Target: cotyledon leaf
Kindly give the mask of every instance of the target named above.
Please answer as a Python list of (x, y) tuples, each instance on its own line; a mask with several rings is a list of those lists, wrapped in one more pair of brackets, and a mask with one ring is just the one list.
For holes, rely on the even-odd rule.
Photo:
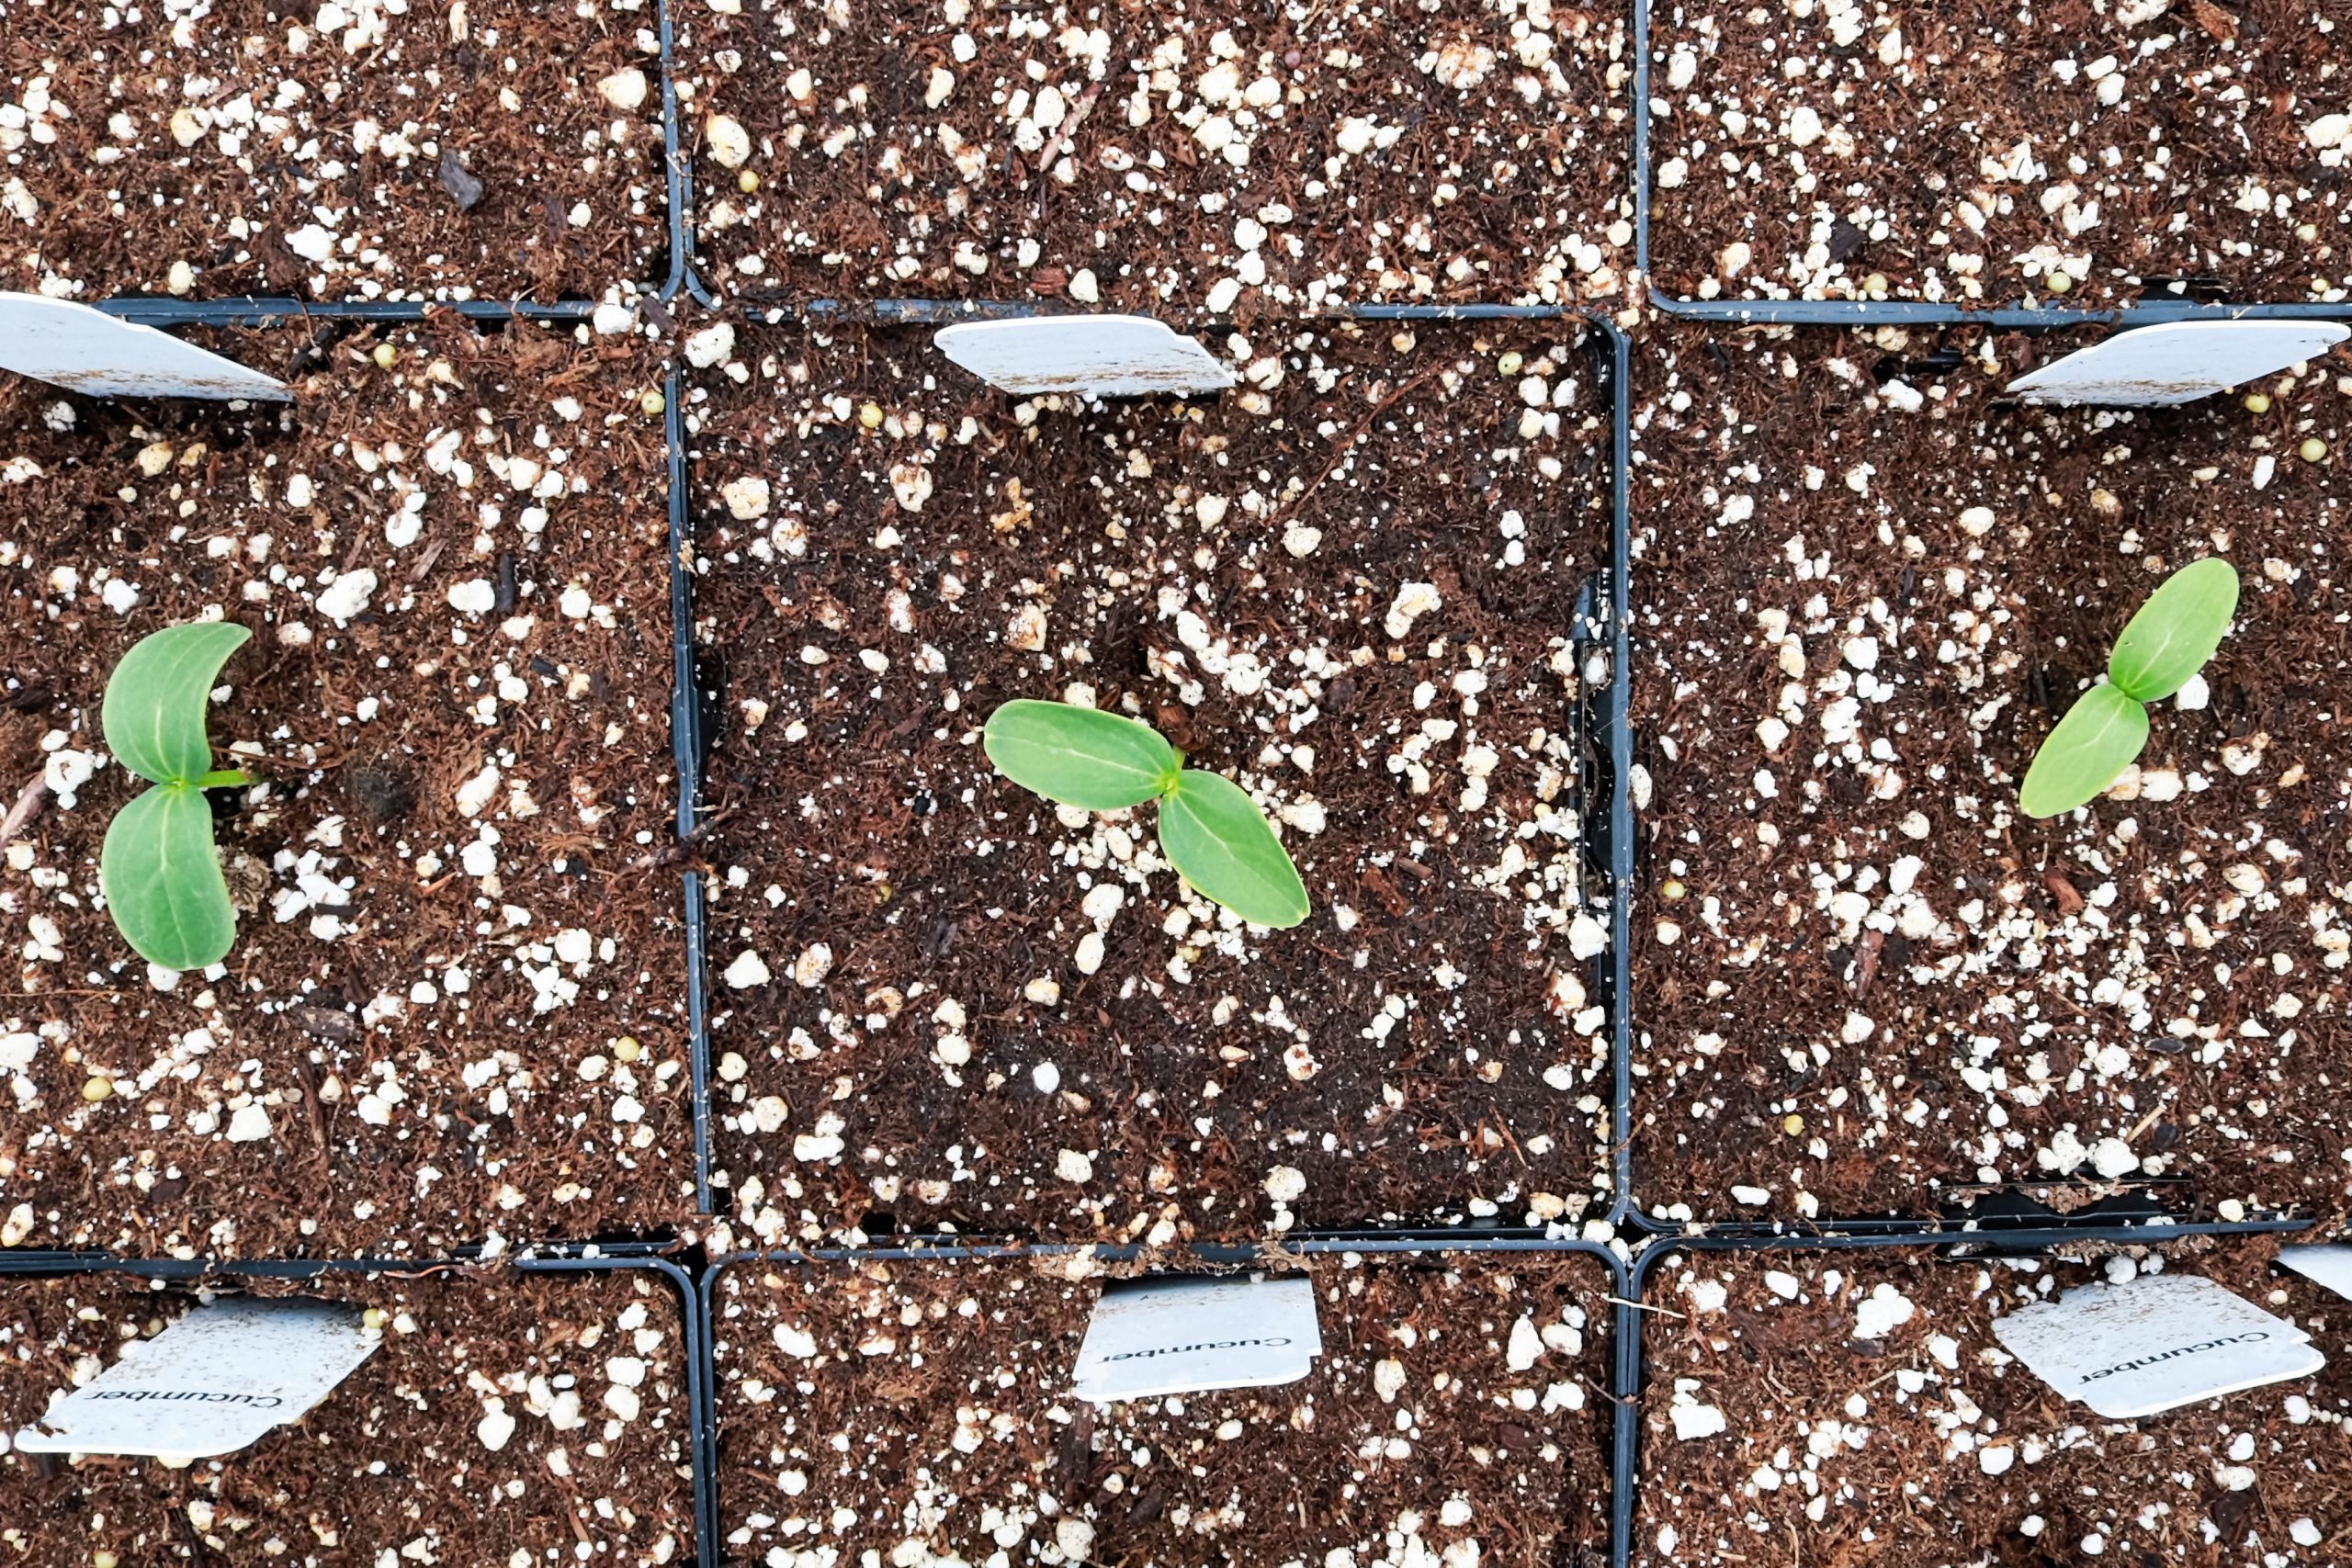
[(192, 784), (212, 770), (206, 722), (210, 693), (224, 663), (252, 635), (248, 627), (217, 621), (169, 626), (150, 635), (130, 649), (109, 677), (102, 704), (101, 725), (109, 751), (130, 771), (155, 784)]
[(162, 784), (145, 791), (116, 815), (106, 834), (101, 852), (101, 884), (110, 917), (135, 951), (151, 963), (175, 971), (199, 970), (223, 958), (235, 940), (235, 912), (214, 847), (212, 810), (201, 789), (192, 784)]
[(1200, 893), (1253, 922), (1276, 929), (1295, 926), (1305, 919), (1311, 907), (1303, 882), (1272, 829), (1245, 791), (1221, 775), (1185, 769), (1159, 806), (1159, 839), (1170, 863)]
[(2239, 579), (2233, 568), (2219, 558), (2208, 558), (2178, 570), (2161, 584), (2131, 619), (2116, 641), (2109, 661), (2109, 681), (2126, 695), (2149, 704), (2173, 695), (2211, 658), (2228, 629), (2239, 599)]
[(1124, 716), (1062, 703), (1014, 699), (993, 712), (984, 730), (983, 747), (991, 763), (1012, 782), (1054, 801), (1089, 811), (1110, 811), (1141, 805), (1166, 793), (1177, 778), (1182, 760), (1168, 741), (1150, 728)]
[(2020, 807), (2030, 818), (2049, 818), (2073, 810), (2104, 791), (2142, 751), (2150, 729), (2144, 706), (2112, 684), (2101, 684), (2086, 693), (2060, 721), (2036, 754), (2020, 788)]

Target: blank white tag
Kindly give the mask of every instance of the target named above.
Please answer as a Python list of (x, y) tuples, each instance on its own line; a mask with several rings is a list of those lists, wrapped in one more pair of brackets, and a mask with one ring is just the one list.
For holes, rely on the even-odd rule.
[(2279, 1250), (2278, 1261), (2344, 1297), (2352, 1300), (2352, 1244), (2286, 1246)]
[(2188, 402), (2312, 359), (2352, 333), (2352, 329), (2327, 321), (2267, 321), (2167, 322), (2123, 333), (2030, 372), (2008, 385), (2007, 392), (2031, 402), (2120, 405), (2172, 405)]
[(116, 1364), (52, 1404), (38, 1425), (17, 1434), (14, 1445), (24, 1451), (202, 1458), (236, 1451), (309, 1412), (376, 1350), (382, 1339), (363, 1328), (361, 1310), (336, 1303), (300, 1300), (228, 1298), (195, 1308), (152, 1339), (129, 1341)]
[(292, 390), (279, 380), (149, 327), (127, 322), (87, 305), (23, 293), (0, 292), (0, 367), (75, 391), (96, 396), (178, 397), (217, 400), (292, 400)]
[(1080, 1398), (1103, 1402), (1229, 1388), (1275, 1386), (1306, 1377), (1322, 1348), (1314, 1287), (1305, 1276), (1216, 1280), (1161, 1278), (1106, 1284), (1080, 1350), (1074, 1390)]
[(2202, 1276), (2165, 1274), (2141, 1277), (2120, 1285), (2091, 1285), (2001, 1318), (1994, 1324), (1995, 1337), (2052, 1387), (2104, 1416), (2119, 1419), (2145, 1416), (2258, 1385), (2305, 1376), (2324, 1365), (2324, 1359), (2298, 1326), (2272, 1315)]
[(954, 324), (936, 333), (935, 345), (958, 366), (1005, 391), (1020, 396), (1058, 393), (1103, 398), (1220, 391), (1235, 385), (1235, 377), (1197, 341), (1147, 317), (1112, 315), (1048, 317)]

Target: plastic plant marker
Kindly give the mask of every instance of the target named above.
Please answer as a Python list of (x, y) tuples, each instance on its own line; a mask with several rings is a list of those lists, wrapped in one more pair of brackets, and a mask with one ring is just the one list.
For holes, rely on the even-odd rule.
[(214, 844), (212, 807), (201, 789), (192, 784), (158, 784), (131, 800), (110, 821), (101, 847), (100, 875), (107, 909), (119, 931), (142, 958), (164, 968), (182, 972), (202, 970), (225, 956), (235, 941), (236, 913)]
[(983, 748), (991, 763), (1014, 784), (1054, 801), (1089, 811), (1111, 811), (1139, 806), (1162, 795), (1175, 784), (1182, 759), (1163, 737), (1147, 726), (1121, 716), (1062, 703), (1021, 699), (1005, 703), (991, 715), (983, 732)]
[(1159, 843), (1170, 863), (1197, 891), (1257, 924), (1283, 930), (1306, 919), (1310, 907), (1305, 886), (1281, 842), (1246, 792), (1223, 775), (1185, 769), (1159, 807)]
[(2308, 1375), (2323, 1367), (2325, 1359), (2301, 1330), (2201, 1276), (2167, 1273), (2139, 1277), (2126, 1283), (2089, 1285), (1999, 1318), (1993, 1324), (1995, 1338), (2052, 1388), (2111, 1420), (2139, 1417), (2248, 1388)]
[(141, 1455), (195, 1460), (234, 1452), (312, 1409), (379, 1347), (380, 1336), (365, 1329), (361, 1310), (336, 1303), (290, 1299), (225, 1298), (196, 1307), (152, 1339), (127, 1341), (117, 1362), (84, 1386), (55, 1400), (37, 1425), (15, 1435), (15, 1447), (31, 1452)]
[(141, 639), (121, 659), (109, 677), (102, 703), (101, 724), (109, 751), (130, 771), (155, 784), (195, 784), (213, 770), (205, 718), (210, 694), (227, 660), (253, 636), (249, 628), (232, 623), (212, 622), (167, 626)]
[(292, 400), (292, 389), (281, 381), (151, 327), (127, 322), (88, 305), (17, 292), (0, 292), (0, 367), (72, 390), (96, 396), (193, 398), (212, 400)]
[(953, 362), (1001, 389), (1017, 396), (1062, 393), (1100, 399), (1223, 391), (1236, 384), (1235, 376), (1201, 344), (1148, 317), (1097, 314), (956, 323), (937, 332), (934, 344)]
[(2162, 323), (2123, 333), (2027, 373), (2009, 384), (2007, 393), (2031, 402), (2155, 406), (2185, 403), (2271, 374), (2316, 356), (2352, 333), (2352, 329), (2331, 322), (2291, 321), (2230, 321)]
[(2125, 694), (2144, 704), (2172, 696), (2211, 658), (2226, 633), (2239, 599), (2239, 579), (2233, 568), (2219, 558), (2208, 558), (2178, 570), (2155, 590), (2126, 626), (2113, 647), (2108, 665), (2110, 682)]
[(2347, 1300), (2352, 1300), (2352, 1244), (2284, 1246), (2278, 1252), (2278, 1261)]
[(2107, 789), (2138, 756), (2148, 738), (2149, 723), (2144, 706), (2110, 683), (2092, 687), (2070, 708), (2036, 753), (2020, 788), (2020, 807), (2030, 818), (2058, 816), (2085, 804)]
[(1074, 1377), (1076, 1396), (1099, 1403), (1232, 1388), (1278, 1386), (1306, 1378), (1322, 1349), (1314, 1285), (1304, 1276), (1207, 1279), (1160, 1277), (1106, 1284), (1081, 1342)]

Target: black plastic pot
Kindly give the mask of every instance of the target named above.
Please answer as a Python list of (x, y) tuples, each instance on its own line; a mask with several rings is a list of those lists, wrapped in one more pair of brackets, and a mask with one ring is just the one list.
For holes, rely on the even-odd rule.
[(375, 1274), (418, 1280), (464, 1268), (503, 1267), (529, 1273), (616, 1273), (642, 1270), (663, 1276), (678, 1292), (686, 1372), (688, 1433), (686, 1446), (693, 1470), (695, 1550), (697, 1568), (718, 1568), (718, 1544), (709, 1473), (711, 1401), (707, 1381), (707, 1297), (687, 1268), (646, 1243), (582, 1245), (490, 1260), (469, 1247), (446, 1262), (422, 1263), (410, 1259), (251, 1260), (227, 1263), (202, 1260), (121, 1258), (99, 1252), (0, 1251), (0, 1278), (46, 1278), (115, 1273), (142, 1280), (187, 1283), (257, 1279), (301, 1281), (331, 1274)]

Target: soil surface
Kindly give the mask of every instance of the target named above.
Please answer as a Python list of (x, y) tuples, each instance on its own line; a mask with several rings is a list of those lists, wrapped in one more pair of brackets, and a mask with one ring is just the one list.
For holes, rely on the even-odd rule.
[[(668, 858), (674, 799), (667, 709), (671, 675), (661, 421), (641, 405), (662, 371), (650, 351), (532, 327), (484, 335), (451, 320), (376, 333), (297, 326), (206, 340), (295, 384), (291, 406), (90, 400), (17, 380), (0, 389), (0, 599), (6, 616), (0, 716), (6, 797), (31, 813), (8, 829), (0, 904), (18, 964), (17, 996), (0, 1007), (7, 1092), (0, 1115), (0, 1243), (269, 1256), (436, 1253), (486, 1235), (590, 1236), (666, 1226), (692, 1208), (679, 870)], [(161, 626), (209, 617), (236, 620), (256, 634), (227, 664), (209, 720), (214, 746), (261, 783), (211, 793), (240, 933), (225, 964), (202, 974), (150, 971), (98, 904), (98, 852), (109, 819), (143, 785), (105, 754), (98, 708), (107, 674), (130, 645)]]
[(2271, 1262), (2275, 1237), (2142, 1259), (2137, 1268), (2203, 1274), (2306, 1331), (2330, 1363), (2313, 1377), (2254, 1389), (2134, 1421), (2109, 1421), (2062, 1395), (2001, 1348), (1991, 1331), (1998, 1316), (2100, 1279), (2131, 1279), (2133, 1261), (1948, 1261), (1885, 1252), (1679, 1255), (1649, 1281), (1645, 1299), (1673, 1313), (1645, 1314), (1640, 1511), (1633, 1547), (1636, 1565), (1743, 1563), (1753, 1568), (1837, 1562), (2229, 1564), (2255, 1568), (2343, 1562), (2352, 1532), (2352, 1303)]
[(1837, 0), (1815, 6), (1658, 7), (1652, 24), (1653, 273), (1657, 285), (1681, 297), (1916, 299), (2008, 303), (2034, 295), (2094, 305), (2169, 297), (2342, 300), (2352, 291), (2352, 146), (2344, 0), (2062, 0), (2031, 8), (1973, 0), (1866, 6)]
[(1069, 1278), (1069, 1261), (729, 1268), (716, 1287), (724, 1561), (806, 1568), (878, 1552), (880, 1561), (987, 1561), (1001, 1549), (1020, 1561), (1183, 1568), (1279, 1562), (1467, 1562), (1526, 1568), (1597, 1568), (1608, 1551), (1609, 1313), (1607, 1276), (1589, 1260), (1455, 1258), (1453, 1268), (1352, 1258), (1315, 1261), (1324, 1353), (1306, 1380), (1288, 1385), (1092, 1405), (1069, 1396), (1069, 1380), (1099, 1287)]
[[(1891, 1209), (1927, 1213), (1970, 1187), (2053, 1179), (2188, 1179), (2186, 1203), (2342, 1213), (2352, 1191), (2352, 1034), (2345, 1026), (2351, 732), (2341, 701), (2352, 667), (2351, 602), (2333, 543), (2352, 513), (2352, 356), (2264, 382), (2259, 414), (2231, 394), (2174, 411), (2056, 410), (2002, 403), (2012, 377), (2080, 342), (1970, 332), (1954, 334), (1661, 336), (1641, 367), (1635, 435), (1634, 718), (1647, 771), (1643, 900), (1635, 917), (1635, 1190), (1657, 1213), (1827, 1218)], [(2017, 782), (2059, 716), (2102, 669), (2114, 636), (2166, 571), (2216, 554), (2235, 564), (2244, 587), (2235, 627), (2196, 686), (2156, 706), (2139, 769), (2083, 811), (2042, 823), (2018, 813)]]
[[(921, 334), (817, 340), (758, 331), (695, 390), (695, 503), (704, 554), (697, 613), (716, 742), (707, 771), (721, 1167), (738, 1218), (766, 1242), (895, 1221), (1039, 1236), (1183, 1236), (1398, 1216), (1557, 1218), (1581, 1211), (1599, 1178), (1604, 1032), (1585, 980), (1608, 923), (1587, 892), (1577, 818), (1579, 672), (1568, 639), (1578, 585), (1604, 561), (1607, 398), (1557, 323), (1497, 336), (1463, 331), (1310, 334), (1245, 355), (1258, 386), (1202, 403), (1162, 399), (1084, 409), (1019, 404), (954, 370)], [(1252, 931), (1182, 886), (1159, 857), (1150, 810), (1096, 817), (1054, 806), (997, 777), (978, 743), (982, 723), (1004, 699), (1065, 697), (1141, 716), (1203, 767), (1237, 778), (1278, 823), (1316, 907), (1295, 931)]]
[(1066, 296), (1083, 305), (1202, 308), (1244, 320), (1295, 315), (1330, 300), (1570, 302), (1616, 294), (1632, 242), (1629, 12), (1487, 0), (1347, 5), (1311, 8), (1012, 6), (899, 0), (850, 11), (818, 0), (732, 0), (680, 13), (677, 60), (695, 148), (700, 270), (729, 294), (902, 298)]
[(250, 292), (330, 299), (595, 296), (616, 281), (655, 279), (668, 254), (655, 7), (636, 0), (548, 7), (511, 0), (465, 0), (454, 5), (342, 0), (297, 8), (265, 0), (130, 7), (51, 0), (0, 7), (0, 228), (7, 288), (94, 298), (123, 293), (168, 293), (201, 299)]
[[(24, 1568), (86, 1568), (105, 1551), (121, 1563), (274, 1562), (325, 1567), (396, 1562), (503, 1564), (587, 1556), (622, 1564), (690, 1563), (694, 1539), (691, 1424), (679, 1295), (667, 1280), (646, 1271), (548, 1275), (498, 1269), (444, 1280), (334, 1275), (298, 1291), (366, 1305), (384, 1313), (382, 1346), (309, 1415), (234, 1454), (176, 1469), (155, 1460), (0, 1453), (0, 1480), (12, 1502), (0, 1539)], [(114, 1363), (125, 1340), (159, 1332), (194, 1305), (194, 1295), (117, 1274), (0, 1282), (0, 1428), (11, 1434), (39, 1419), (52, 1399)]]

